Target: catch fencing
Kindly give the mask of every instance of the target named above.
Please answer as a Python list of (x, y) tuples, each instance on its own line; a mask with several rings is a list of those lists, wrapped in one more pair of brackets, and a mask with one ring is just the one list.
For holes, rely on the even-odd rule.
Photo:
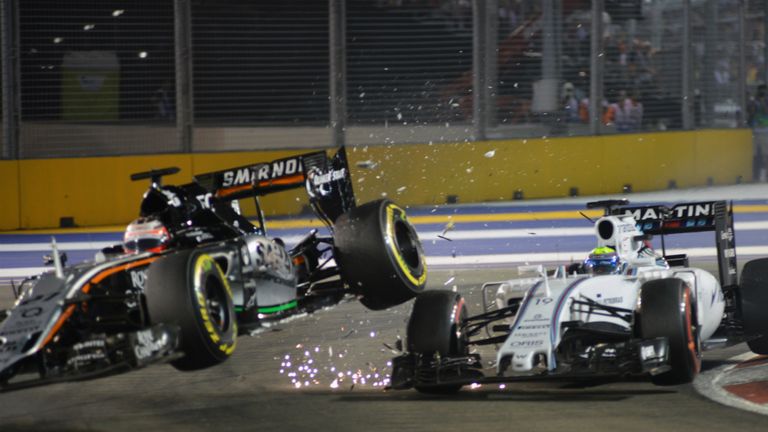
[(298, 148), (349, 145), (458, 142), (494, 139), (549, 137), (743, 127), (749, 124), (749, 108), (759, 85), (766, 82), (766, 2), (754, 0), (354, 0), (256, 2), (247, 0), (124, 0), (3, 0), (2, 5), (2, 159), (14, 159)]

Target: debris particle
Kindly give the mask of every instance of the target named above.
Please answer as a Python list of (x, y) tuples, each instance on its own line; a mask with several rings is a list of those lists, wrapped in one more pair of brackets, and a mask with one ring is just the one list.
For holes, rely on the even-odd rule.
[(449, 231), (453, 230), (455, 227), (455, 222), (452, 220), (450, 220), (445, 226), (441, 234), (442, 235), (444, 235)]
[(376, 167), (377, 165), (375, 162), (369, 159), (370, 160), (358, 161), (356, 164), (357, 167), (367, 169), (372, 169)]

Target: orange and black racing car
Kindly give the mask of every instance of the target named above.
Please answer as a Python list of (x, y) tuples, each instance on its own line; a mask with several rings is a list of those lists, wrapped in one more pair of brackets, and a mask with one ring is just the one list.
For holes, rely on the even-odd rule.
[[(152, 182), (141, 200), (140, 217), (127, 227), (123, 243), (99, 252), (95, 261), (65, 267), (53, 242), (53, 270), (29, 279), (13, 289), (18, 299), (12, 308), (0, 314), (0, 391), (55, 382), (99, 377), (165, 361), (180, 370), (196, 370), (222, 363), (235, 352), (237, 336), (301, 313), (311, 312), (353, 297), (372, 310), (384, 309), (405, 302), (423, 290), (427, 278), (422, 246), (403, 209), (387, 199), (356, 205), (345, 151), (343, 147), (331, 157), (323, 151), (196, 176), (192, 183), (176, 186), (162, 185), (162, 177), (179, 171), (174, 167), (131, 175), (132, 179)], [(269, 238), (258, 198), (266, 194), (305, 186), (313, 211), (329, 227), (327, 236), (313, 230), (289, 250), (279, 238)], [(254, 221), (239, 214), (238, 201), (254, 198), (258, 216)]]

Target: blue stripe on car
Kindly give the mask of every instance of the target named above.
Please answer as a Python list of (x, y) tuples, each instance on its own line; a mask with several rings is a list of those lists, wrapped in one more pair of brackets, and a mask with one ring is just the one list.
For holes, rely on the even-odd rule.
[[(584, 277), (578, 279), (569, 285), (561, 294), (551, 319), (550, 328), (550, 341), (553, 351), (555, 347), (556, 331), (558, 330), (557, 321), (565, 301), (570, 295), (571, 292), (581, 283), (590, 278)], [(553, 355), (550, 361), (551, 366), (550, 370), (557, 368), (556, 359)]]

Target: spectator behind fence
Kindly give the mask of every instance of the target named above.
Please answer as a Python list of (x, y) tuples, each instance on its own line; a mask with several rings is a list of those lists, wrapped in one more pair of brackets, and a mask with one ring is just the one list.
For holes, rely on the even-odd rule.
[(757, 88), (755, 97), (751, 99), (748, 108), (748, 121), (749, 125), (753, 130), (753, 179), (758, 181), (765, 182), (767, 177), (768, 167), (768, 91), (765, 84), (761, 84)]
[(574, 86), (570, 81), (563, 84), (562, 93), (561, 106), (565, 113), (566, 122), (579, 122), (580, 118), (578, 98), (576, 94), (576, 90)]
[(155, 117), (160, 119), (171, 120), (175, 118), (175, 106), (173, 98), (173, 90), (171, 86), (171, 82), (166, 80), (162, 84), (152, 95), (152, 102), (155, 108)]
[(652, 60), (654, 53), (650, 42), (634, 39), (631, 53), (630, 51), (629, 73), (632, 83), (635, 89), (642, 88), (655, 80), (656, 72), (652, 64)]
[[(590, 122), (590, 101), (589, 97), (584, 97), (579, 100), (578, 116), (582, 123), (587, 124)], [(607, 100), (603, 99), (601, 106), (602, 106), (602, 119), (605, 120), (607, 112), (609, 108), (609, 104)]]
[(629, 97), (623, 89), (619, 95), (617, 102), (609, 104), (603, 118), (604, 124), (609, 125), (614, 124), (618, 132), (629, 132), (638, 131), (642, 123), (643, 111), (643, 105), (633, 97)]

